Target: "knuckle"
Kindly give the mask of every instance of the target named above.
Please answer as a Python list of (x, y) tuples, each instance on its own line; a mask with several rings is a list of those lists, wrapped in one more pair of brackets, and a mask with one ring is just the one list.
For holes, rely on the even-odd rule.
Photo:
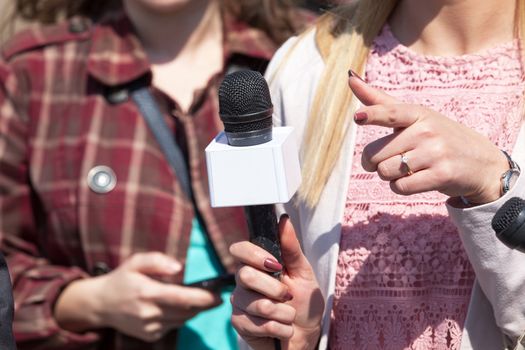
[(434, 138), (435, 136), (435, 132), (433, 128), (427, 123), (420, 123), (418, 126), (418, 137), (422, 140), (429, 140)]
[(387, 120), (389, 124), (395, 125), (399, 119), (398, 116), (398, 111), (397, 106), (393, 105), (386, 107)]
[(385, 180), (390, 179), (392, 175), (390, 170), (386, 163), (387, 162), (382, 162), (378, 164), (377, 169), (378, 176), (383, 180)]
[(147, 301), (153, 298), (153, 293), (151, 289), (144, 285), (140, 285), (136, 287), (136, 293), (138, 297), (138, 299), (145, 301)]
[(143, 321), (147, 322), (156, 317), (157, 316), (158, 316), (156, 311), (150, 308), (143, 307), (138, 310), (138, 317)]
[(248, 286), (253, 285), (257, 278), (255, 272), (250, 268), (246, 266), (244, 266), (239, 270), (238, 274), (240, 282), (244, 285)]
[(270, 315), (275, 311), (276, 307), (270, 300), (266, 299), (262, 299), (255, 302), (255, 312), (259, 315), (263, 316)]
[(269, 335), (278, 336), (281, 338), (287, 338), (288, 336), (288, 332), (286, 331), (286, 327), (283, 327), (278, 323), (274, 321), (267, 321), (262, 327), (263, 331), (267, 334)]

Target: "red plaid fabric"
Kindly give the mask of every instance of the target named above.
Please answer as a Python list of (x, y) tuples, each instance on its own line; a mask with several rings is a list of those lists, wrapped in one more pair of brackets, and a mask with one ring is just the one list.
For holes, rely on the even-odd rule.
[[(62, 289), (71, 281), (95, 274), (100, 270), (113, 269), (134, 252), (160, 251), (185, 262), (194, 211), (138, 110), (127, 94), (127, 86), (138, 79), (150, 84), (151, 74), (146, 55), (126, 19), (93, 24), (77, 17), (61, 24), (47, 27), (38, 26), (22, 32), (3, 48), (0, 66), (0, 227), (1, 250), (6, 254), (13, 281), (16, 312), (14, 326), (19, 349), (174, 349), (174, 344), (168, 338), (156, 344), (146, 344), (122, 337), (102, 345), (106, 338), (101, 333), (73, 334), (59, 327), (53, 317), (53, 306)], [(212, 78), (207, 88), (196, 94), (191, 112), (186, 115), (168, 98), (152, 88), (165, 112), (166, 121), (187, 154), (197, 205), (219, 258), (228, 271), (233, 271), (233, 261), (228, 252), (229, 244), (248, 237), (242, 209), (210, 209), (203, 149), (222, 127), (218, 117), (217, 88), (223, 74)], [(226, 70), (236, 66), (264, 70), (276, 46), (263, 33), (240, 23), (226, 22)], [(99, 165), (109, 166), (117, 176), (116, 188), (105, 194), (95, 193), (88, 185), (88, 171)]]

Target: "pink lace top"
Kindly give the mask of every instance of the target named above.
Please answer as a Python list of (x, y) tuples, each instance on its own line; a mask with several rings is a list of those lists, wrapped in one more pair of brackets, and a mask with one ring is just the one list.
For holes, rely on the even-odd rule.
[[(392, 132), (387, 128), (368, 126), (358, 127), (351, 179), (345, 208), (337, 271), (330, 340), (330, 349), (458, 349), (472, 286), (475, 277), (455, 228), (448, 218), (445, 204), (446, 196), (436, 192), (426, 193), (406, 197), (397, 195), (390, 190), (388, 182), (381, 181), (375, 173), (366, 173), (359, 164), (363, 146)], [(501, 148), (510, 151), (514, 145), (520, 125), (520, 104), (524, 94), (522, 70), (519, 59), (519, 46), (517, 41), (498, 46), (481, 53), (455, 57), (430, 57), (420, 55), (401, 45), (386, 26), (376, 39), (368, 61), (366, 79), (371, 84), (406, 102), (425, 105), (484, 134)]]

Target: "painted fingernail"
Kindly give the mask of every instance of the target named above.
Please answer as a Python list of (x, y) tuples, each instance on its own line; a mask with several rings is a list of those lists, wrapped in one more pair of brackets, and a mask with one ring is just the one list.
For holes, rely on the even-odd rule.
[(351, 68), (348, 72), (349, 79), (351, 77), (359, 78), (358, 79), (366, 83), (366, 81), (362, 78), (354, 71)]
[(289, 301), (293, 299), (293, 295), (288, 292), (287, 292), (285, 296), (284, 295), (284, 300), (287, 301)]
[(264, 262), (264, 267), (275, 272), (282, 271), (283, 267), (280, 263), (273, 259), (269, 258), (267, 258)]
[(356, 112), (354, 116), (354, 121), (358, 124), (364, 124), (367, 120), (367, 114), (364, 112)]

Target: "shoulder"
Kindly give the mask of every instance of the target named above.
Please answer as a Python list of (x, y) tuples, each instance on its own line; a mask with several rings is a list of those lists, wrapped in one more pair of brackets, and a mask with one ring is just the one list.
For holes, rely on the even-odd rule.
[(67, 42), (78, 41), (85, 41), (90, 38), (92, 25), (88, 19), (80, 17), (75, 17), (57, 24), (49, 25), (32, 25), (16, 34), (4, 44), (1, 50), (1, 56), (4, 61), (10, 61), (16, 57), (25, 53), (40, 50), (50, 46), (62, 45)]
[(274, 104), (276, 107), (276, 125), (285, 125), (302, 124), (306, 118), (312, 101), (315, 95), (318, 83), (325, 66), (324, 61), (318, 48), (316, 42), (316, 28), (311, 28), (300, 36), (291, 38), (278, 50), (269, 65), (266, 75), (271, 91)]

